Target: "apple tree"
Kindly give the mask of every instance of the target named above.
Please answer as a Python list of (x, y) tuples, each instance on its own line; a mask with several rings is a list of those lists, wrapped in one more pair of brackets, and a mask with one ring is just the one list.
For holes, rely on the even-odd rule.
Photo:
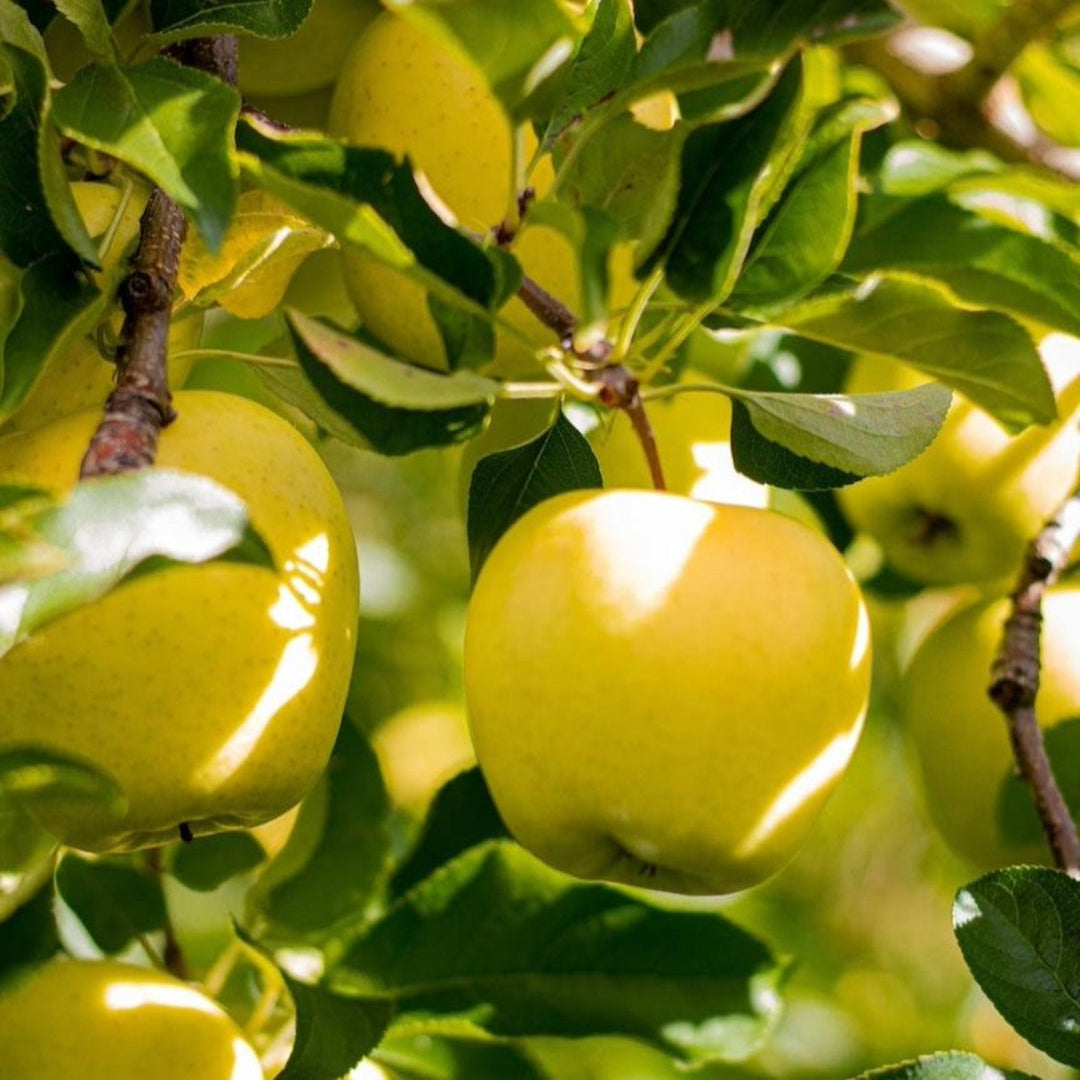
[(1080, 532), (1080, 8), (1063, 0), (198, 0), (0, 0), (0, 1073), (8, 1080), (45, 1076), (569, 1080), (1068, 1077), (1080, 1064), (1080, 592), (1069, 567)]

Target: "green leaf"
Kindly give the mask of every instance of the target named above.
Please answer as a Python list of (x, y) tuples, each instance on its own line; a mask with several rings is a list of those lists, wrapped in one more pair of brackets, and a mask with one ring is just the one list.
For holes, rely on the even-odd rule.
[(151, 21), (158, 43), (189, 37), (237, 31), (245, 31), (261, 37), (280, 38), (293, 34), (308, 16), (313, 0), (150, 0)]
[(212, 891), (231, 878), (250, 871), (266, 860), (266, 854), (250, 832), (228, 832), (199, 838), (189, 843), (182, 843), (173, 848), (169, 868), (174, 877), (188, 888), (200, 892)]
[[(1026, 847), (1043, 842), (1044, 834), (1035, 809), (1031, 787), (1010, 768), (1000, 783), (998, 803), (998, 820), (1002, 838), (1007, 843)], [(1070, 718), (1043, 731), (1044, 743), (1058, 783), (1074, 818), (1080, 810), (1080, 718)]]
[(347, 997), (319, 987), (310, 986), (283, 975), (296, 1009), (296, 1037), (287, 1065), (278, 1075), (278, 1080), (338, 1080), (350, 1072), (378, 1043), (393, 1013), (390, 1003), (384, 1000)]
[(598, 0), (590, 29), (582, 41), (571, 63), (564, 91), (551, 115), (541, 144), (549, 148), (562, 131), (583, 116), (586, 112), (625, 84), (633, 68), (637, 54), (631, 0)]
[(326, 325), (290, 309), (286, 316), (301, 365), (313, 387), (339, 417), (358, 431), (372, 448), (383, 454), (402, 455), (427, 447), (448, 445), (468, 439), (480, 430), (498, 391), (497, 384), (470, 371), (441, 374), (398, 361), (339, 329)]
[(970, 151), (960, 152), (921, 140), (899, 141), (891, 147), (883, 160), (877, 180), (878, 187), (884, 194), (911, 198), (945, 190), (961, 178), (996, 172), (1002, 168), (1000, 161), (985, 151)]
[(758, 482), (786, 489), (806, 491), (819, 491), (848, 485), (860, 479), (858, 475), (806, 458), (763, 436), (753, 424), (747, 407), (740, 399), (732, 399), (731, 445), (733, 461), (738, 471)]
[(52, 886), (51, 881), (40, 889), (10, 917), (0, 923), (0, 990), (9, 981), (48, 960), (61, 949), (53, 909)]
[(681, 296), (691, 301), (722, 300), (730, 293), (749, 247), (753, 233), (767, 209), (766, 199), (789, 160), (797, 139), (795, 119), (803, 84), (801, 63), (792, 61), (773, 93), (752, 113), (731, 122), (704, 126), (691, 133), (682, 146), (680, 187), (672, 224), (660, 246), (643, 265), (646, 272), (663, 263), (668, 284)]
[(56, 0), (56, 7), (68, 20), (78, 27), (87, 46), (91, 52), (103, 57), (111, 57), (113, 53), (112, 32), (109, 19), (101, 0)]
[[(405, 1023), (405, 1032), (398, 1034), (393, 1027), (387, 1038), (380, 1045), (375, 1055), (377, 1061), (393, 1071), (393, 1075), (401, 1080), (455, 1080), (466, 1077), (470, 1080), (556, 1080), (556, 1075), (545, 1070), (532, 1060), (523, 1048), (512, 1042), (484, 1037), (482, 1032), (464, 1034), (444, 1033), (435, 1025)], [(586, 1080), (587, 1074), (569, 1077), (564, 1073), (557, 1080)]]
[(953, 911), (953, 926), (964, 957), (977, 982), (1004, 1018), (1030, 1043), (1066, 1065), (1080, 1066), (1080, 883), (1060, 871), (1030, 867), (1013, 867), (986, 876), (958, 891)]
[(495, 1035), (555, 1035), (624, 1034), (647, 1040), (692, 1062), (745, 1059), (761, 1041), (777, 1012), (781, 968), (762, 943), (714, 912), (663, 908), (646, 895), (576, 881), (549, 869), (512, 843), (497, 841), (472, 849), (420, 884), (349, 947), (331, 980), (360, 993), (392, 997), (400, 1014), (467, 1017)]
[(69, 852), (61, 860), (55, 875), (55, 885), (58, 897), (78, 919), (96, 945), (108, 955), (120, 952), (138, 937), (162, 928), (166, 919), (165, 902), (160, 879), (157, 875), (137, 871), (128, 864), (101, 859), (89, 860)]
[(400, 164), (385, 151), (353, 147), (305, 134), (285, 134), (247, 119), (238, 126), (237, 139), (243, 171), (252, 182), (294, 207), (314, 223), (334, 234), (343, 245), (361, 248), (399, 272), (413, 278), (429, 291), (429, 305), (440, 331), (451, 368), (480, 366), (491, 358), (494, 346), (493, 312), (515, 292), (520, 282), (520, 269), (512, 257), (497, 249), (483, 249), (475, 240), (447, 225), (423, 198), (408, 162)]
[(727, 391), (744, 406), (757, 433), (803, 457), (861, 477), (890, 473), (914, 458), (929, 446), (942, 426), (952, 398), (948, 390), (937, 383), (929, 383), (907, 391), (861, 395), (827, 395), (740, 391)]
[(773, 320), (799, 335), (852, 351), (888, 357), (906, 362), (960, 392), (1014, 431), (1032, 423), (1048, 423), (1057, 416), (1052, 388), (1036, 348), (1026, 330), (1005, 314), (961, 308), (943, 288), (905, 275), (874, 275), (857, 286), (839, 285), (773, 316)]
[(34, 262), (23, 272), (16, 292), (21, 300), (20, 312), (3, 345), (3, 378), (0, 393), (0, 422), (12, 415), (26, 399), (50, 360), (64, 355), (100, 322), (109, 305), (109, 296), (94, 285), (80, 269), (78, 261), (70, 251), (62, 250)]
[(144, 63), (122, 69), (106, 62), (83, 67), (71, 82), (55, 95), (54, 112), (57, 124), (68, 136), (121, 160), (150, 178), (189, 214), (211, 250), (218, 249), (237, 203), (237, 186), (231, 152), (231, 135), (239, 113), (240, 98), (234, 90), (207, 74), (158, 56)]
[(69, 611), (100, 598), (148, 561), (157, 569), (164, 560), (197, 564), (228, 555), (256, 565), (271, 566), (273, 561), (262, 539), (251, 529), (245, 505), (233, 494), (207, 478), (163, 470), (145, 470), (138, 473), (100, 479), (77, 486), (64, 504), (43, 510), (28, 521), (35, 535), (66, 557), (66, 566), (46, 576), (0, 587), (0, 656), (31, 634)]
[(388, 799), (376, 757), (364, 736), (346, 719), (340, 730), (331, 760), (320, 784), (304, 803), (284, 849), (254, 884), (247, 900), (261, 940), (325, 940), (346, 925), (362, 922), (387, 871), (391, 839)]
[(760, 237), (747, 260), (733, 292), (733, 303), (762, 306), (797, 299), (825, 281), (838, 268), (850, 239), (855, 220), (859, 155), (863, 133), (888, 121), (892, 112), (877, 102), (862, 100), (841, 105), (818, 124), (830, 133), (827, 139), (812, 138), (813, 152), (806, 154), (795, 179), (760, 231)]
[[(14, 44), (0, 44), (0, 59), (7, 62), (14, 84), (14, 101), (8, 100), (9, 110), (0, 116), (0, 187), (6, 194), (0, 202), (0, 251), (22, 268), (43, 257), (68, 248), (91, 265), (97, 265), (97, 251), (86, 231), (70, 189), (61, 152), (59, 136), (52, 123), (54, 103), (49, 87), (43, 48), (37, 38), (38, 49), (28, 51)], [(19, 40), (37, 36), (23, 15), (22, 22), (11, 13), (10, 0), (2, 0), (0, 29), (6, 34), (13, 23)]]
[(394, 3), (402, 16), (417, 23), (459, 53), (464, 53), (484, 75), (494, 94), (509, 115), (513, 115), (520, 101), (548, 70), (551, 62), (566, 58), (576, 44), (578, 29), (568, 16), (566, 8), (555, 0), (530, 0), (526, 5), (517, 0), (472, 0), (468, 3), (446, 3), (442, 0), (412, 0), (408, 4)]
[(1075, 335), (1080, 334), (1080, 257), (1056, 244), (1009, 227), (958, 205), (943, 195), (934, 195), (898, 204), (890, 214), (877, 220), (854, 240), (843, 265), (847, 272), (861, 275), (875, 270), (906, 269), (941, 282), (966, 304), (1005, 311)]
[(32, 809), (35, 802), (44, 802), (54, 799), (66, 801), (80, 799), (122, 812), (126, 804), (125, 796), (116, 781), (82, 760), (35, 747), (8, 749), (0, 754), (0, 806), (14, 806)]
[(1017, 78), (1026, 104), (1037, 124), (1055, 141), (1072, 146), (1080, 146), (1080, 121), (1074, 109), (1062, 107), (1062, 102), (1077, 100), (1080, 95), (1080, 70), (1057, 55), (1053, 49), (1039, 42), (1032, 42), (1022, 52), (1012, 70)]
[(467, 530), (472, 576), (475, 581), (487, 557), (501, 537), (518, 518), (543, 500), (566, 491), (603, 487), (603, 481), (599, 466), (588, 442), (560, 411), (551, 428), (524, 445), (487, 456), (476, 465), (471, 478), (468, 503)]
[(973, 1054), (957, 1052), (950, 1052), (931, 1055), (897, 1065), (880, 1068), (862, 1074), (854, 1080), (1037, 1080), (1028, 1074), (992, 1067)]
[(435, 872), (440, 867), (470, 848), (491, 839), (508, 839), (510, 835), (498, 813), (480, 768), (474, 767), (455, 776), (442, 787), (431, 804), (418, 837), (406, 859), (396, 869), (390, 882), (390, 894), (397, 899)]

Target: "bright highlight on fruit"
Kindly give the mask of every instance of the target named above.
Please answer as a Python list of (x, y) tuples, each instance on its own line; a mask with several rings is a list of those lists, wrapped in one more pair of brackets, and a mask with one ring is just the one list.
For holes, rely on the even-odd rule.
[[(82, 759), (116, 779), (129, 801), (126, 813), (59, 799), (35, 810), (42, 824), (67, 845), (93, 851), (133, 849), (175, 839), (182, 823), (195, 835), (257, 824), (280, 815), (304, 796), (325, 768), (340, 721), (352, 665), (358, 589), (355, 543), (340, 493), (318, 455), (290, 424), (258, 404), (230, 395), (195, 391), (176, 395), (179, 419), (162, 433), (158, 465), (209, 476), (245, 500), (255, 526), (270, 546), (277, 570), (229, 562), (171, 567), (124, 584), (100, 600), (62, 617), (10, 652), (0, 664), (0, 750), (32, 745)], [(0, 441), (0, 477), (63, 492), (71, 486), (100, 414), (89, 411)]]
[(518, 840), (547, 863), (575, 875), (690, 893), (731, 893), (756, 884), (779, 870), (795, 853), (854, 752), (867, 706), (870, 672), (869, 621), (858, 589), (836, 551), (817, 533), (779, 514), (743, 507), (710, 505), (654, 491), (574, 492), (546, 501), (521, 518), (498, 543), (478, 579), (469, 609), (465, 650), (466, 695), (476, 752), (501, 814)]
[(83, 962), (64, 959), (52, 961), (0, 994), (0, 1045), (3, 1049), (2, 1074), (6, 1080), (84, 1080), (91, 1076), (119, 1080), (229, 1080), (264, 1080), (257, 1053), (231, 1018), (212, 1000), (183, 982), (159, 972), (116, 961)]

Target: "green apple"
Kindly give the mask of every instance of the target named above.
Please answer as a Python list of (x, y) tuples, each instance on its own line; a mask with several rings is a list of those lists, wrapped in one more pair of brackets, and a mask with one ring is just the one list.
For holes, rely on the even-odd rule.
[[(923, 642), (908, 667), (901, 689), (901, 712), (915, 749), (931, 818), (950, 847), (981, 869), (989, 870), (1016, 863), (1045, 863), (1049, 853), (1037, 833), (1016, 833), (1004, 816), (1003, 791), (1013, 780), (1014, 764), (1005, 719), (987, 695), (992, 663), (1000, 642), (1010, 601), (1001, 599), (967, 605), (937, 626)], [(1080, 588), (1062, 586), (1050, 591), (1043, 600), (1042, 675), (1037, 705), (1038, 720), (1046, 733), (1080, 715), (1080, 648), (1075, 630), (1080, 623)]]
[[(175, 399), (180, 418), (162, 433), (158, 465), (208, 476), (240, 495), (273, 553), (277, 570), (226, 562), (170, 568), (135, 580), (52, 623), (0, 660), (0, 750), (33, 744), (85, 760), (117, 779), (128, 800), (125, 814), (61, 802), (34, 810), (41, 823), (68, 845), (94, 851), (138, 848), (174, 838), (182, 822), (195, 834), (254, 825), (278, 816), (305, 796), (328, 762), (350, 679), (357, 608), (356, 548), (348, 518), (336, 485), (315, 451), (291, 425), (265, 408), (242, 398), (209, 392), (181, 392)], [(98, 417), (90, 411), (0, 441), (0, 477), (62, 492), (70, 488)]]
[(97, 1076), (111, 1080), (223, 1080), (264, 1080), (259, 1058), (236, 1024), (215, 1002), (189, 985), (160, 972), (117, 961), (77, 961), (56, 958), (0, 994), (0, 1046), (4, 1047), (2, 1072), (5, 1080), (82, 1080)]
[(855, 749), (865, 712), (870, 678), (869, 620), (859, 590), (835, 549), (818, 533), (777, 513), (753, 508), (712, 505), (673, 494), (621, 490), (567, 493), (535, 506), (500, 539), (479, 577), (469, 606), (465, 645), (465, 689), (474, 746), (500, 813), (519, 842), (554, 867), (578, 875), (690, 893), (724, 894), (747, 888), (774, 874), (793, 856)]
[(277, 98), (304, 95), (331, 85), (338, 76), (350, 48), (357, 37), (381, 10), (378, 0), (314, 0), (308, 16), (297, 32), (286, 38), (272, 40), (249, 36), (241, 37), (239, 59), (239, 87), (244, 94)]
[[(912, 580), (932, 584), (976, 583), (994, 586), (1009, 582), (1018, 572), (1026, 545), (1074, 489), (1080, 457), (1080, 428), (1075, 421), (1080, 391), (1075, 354), (1059, 347), (1060, 337), (1044, 343), (1043, 354), (1058, 394), (1060, 420), (1048, 426), (1034, 426), (1017, 436), (1010, 436), (988, 414), (956, 395), (939, 436), (919, 457), (887, 476), (871, 478), (838, 492), (840, 505), (854, 527), (875, 537), (890, 564)], [(853, 393), (906, 389), (928, 380), (909, 368), (877, 358), (863, 357), (856, 362), (847, 390)]]
[[(353, 144), (382, 147), (398, 155), (407, 155), (425, 175), (436, 197), (464, 227), (482, 234), (505, 219), (511, 196), (512, 129), (480, 72), (402, 17), (383, 14), (368, 27), (348, 57), (336, 89), (330, 116), (330, 131)], [(346, 282), (363, 321), (373, 333), (406, 359), (437, 369), (446, 365), (445, 351), (421, 286), (360, 251), (346, 255)], [(578, 262), (567, 238), (547, 227), (528, 227), (520, 233), (512, 249), (528, 274), (571, 306), (579, 294)], [(510, 376), (535, 370), (534, 349), (556, 344), (554, 336), (514, 297), (502, 313), (532, 344), (528, 346), (504, 333), (499, 335), (496, 362), (499, 373)], [(626, 305), (635, 290), (628, 247), (618, 247), (611, 261), (612, 307)], [(542, 198), (554, 180), (550, 160), (544, 157), (530, 180)], [(536, 138), (528, 131), (526, 158), (536, 150)]]
[[(116, 367), (103, 357), (93, 335), (87, 335), (74, 342), (48, 363), (19, 407), (0, 427), (3, 433), (27, 430), (83, 409), (103, 406), (114, 383)], [(74, 182), (70, 188), (91, 238), (103, 238), (115, 224), (106, 250), (102, 254), (103, 273), (110, 272), (133, 247), (139, 231), (139, 221), (146, 196), (145, 191), (137, 190), (125, 201), (124, 191), (115, 185), (95, 182)], [(192, 361), (182, 353), (198, 346), (204, 321), (201, 312), (193, 312), (175, 321), (171, 327), (168, 341), (170, 382), (181, 386), (191, 369)], [(119, 310), (113, 310), (108, 319), (114, 334), (119, 335), (123, 317)]]

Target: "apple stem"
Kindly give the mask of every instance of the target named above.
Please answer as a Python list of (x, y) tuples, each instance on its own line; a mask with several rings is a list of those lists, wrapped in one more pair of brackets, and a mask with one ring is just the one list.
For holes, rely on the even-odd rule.
[[(141, 218), (139, 245), (131, 261), (131, 271), (120, 286), (119, 295), (125, 314), (117, 356), (118, 372), (116, 385), (105, 405), (104, 416), (95, 432), (81, 464), (80, 477), (84, 479), (139, 470), (155, 463), (159, 433), (175, 418), (167, 376), (167, 344), (181, 251), (187, 232), (187, 220), (181, 208), (159, 188), (153, 188)], [(170, 48), (170, 54), (189, 66), (203, 70), (234, 86), (237, 66), (237, 38), (231, 34), (219, 37), (191, 40)]]
[(1034, 709), (1040, 682), (1040, 645), (1043, 596), (1059, 577), (1075, 544), (1080, 540), (1080, 491), (1076, 491), (1029, 545), (1019, 580), (1012, 594), (1012, 610), (1005, 623), (1003, 635), (993, 666), (989, 695), (1005, 716), (1019, 772), (1031, 789), (1040, 821), (1057, 866), (1074, 877), (1080, 877), (1080, 840), (1074, 819), (1055, 776)]

